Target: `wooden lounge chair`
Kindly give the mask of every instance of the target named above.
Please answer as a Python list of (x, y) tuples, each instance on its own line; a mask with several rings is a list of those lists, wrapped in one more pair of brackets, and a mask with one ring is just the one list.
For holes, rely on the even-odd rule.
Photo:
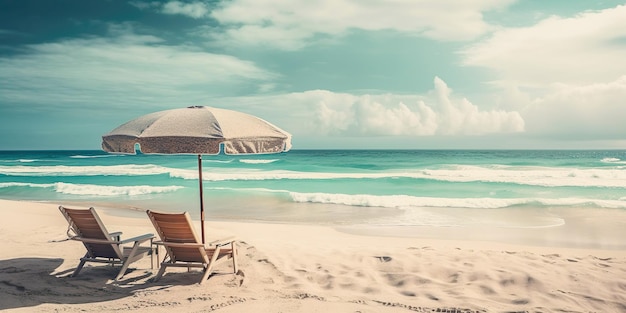
[[(152, 233), (123, 240), (119, 240), (122, 232), (109, 233), (100, 219), (94, 208), (84, 209), (70, 209), (59, 205), (59, 209), (69, 223), (67, 234), (69, 239), (79, 241), (83, 243), (88, 252), (80, 259), (80, 263), (71, 276), (76, 276), (87, 262), (107, 263), (113, 266), (119, 264), (123, 265), (115, 279), (116, 281), (124, 275), (130, 264), (144, 257), (152, 252), (151, 244), (147, 246), (141, 246), (142, 243), (151, 241), (155, 237)], [(122, 246), (131, 242), (133, 246)]]
[(167, 267), (184, 267), (188, 269), (193, 268), (203, 268), (203, 275), (198, 284), (204, 283), (209, 277), (216, 262), (232, 258), (233, 264), (233, 273), (238, 273), (236, 242), (233, 238), (224, 239), (208, 243), (208, 247), (203, 244), (194, 229), (192, 222), (188, 213), (159, 213), (148, 210), (147, 213), (162, 241), (155, 241), (154, 244), (164, 246), (167, 253), (162, 263), (159, 271), (154, 280), (155, 281), (159, 280), (164, 273)]

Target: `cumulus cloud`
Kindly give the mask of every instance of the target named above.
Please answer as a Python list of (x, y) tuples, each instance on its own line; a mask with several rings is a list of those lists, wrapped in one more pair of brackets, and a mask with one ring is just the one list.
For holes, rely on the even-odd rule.
[(186, 3), (179, 1), (171, 1), (164, 4), (162, 8), (162, 13), (175, 15), (178, 14), (188, 16), (195, 19), (201, 18), (205, 16), (209, 13), (209, 9), (205, 3), (198, 1)]
[(585, 85), (558, 85), (549, 93), (534, 100), (524, 112), (530, 134), (540, 135), (560, 139), (586, 139), (590, 140), (605, 139), (623, 139), (626, 132), (626, 96), (626, 74), (614, 81), (606, 83), (596, 83)]
[(454, 99), (451, 95), (451, 90), (442, 79), (435, 78), (435, 93), (439, 110), (438, 119), (438, 133), (446, 135), (456, 135), (460, 134), (473, 135), (478, 135), (491, 133), (510, 132), (519, 132), (524, 130), (524, 121), (520, 114), (514, 111), (510, 112), (499, 110), (482, 111), (475, 105), (465, 98), (459, 99)]
[(257, 114), (273, 121), (296, 136), (345, 136), (356, 137), (379, 136), (397, 136), (478, 135), (520, 132), (525, 131), (525, 123), (519, 112), (498, 110), (483, 110), (466, 99), (454, 97), (450, 88), (440, 78), (435, 78), (435, 88), (429, 95), (399, 95), (395, 94), (363, 95), (355, 95), (347, 93), (337, 93), (326, 90), (312, 90), (304, 92), (272, 96), (226, 99), (221, 99), (220, 103), (247, 111), (253, 108)]
[(530, 27), (514, 28), (507, 28), (496, 31), (491, 37), (462, 51), (463, 65), (479, 66), (491, 69), (497, 74), (500, 83), (537, 88), (542, 88), (552, 83), (587, 84), (599, 81), (611, 81), (626, 73), (626, 63), (624, 59), (626, 52), (626, 5), (599, 11), (590, 11), (568, 18), (552, 16)]
[(142, 10), (146, 10), (154, 8), (159, 8), (161, 7), (161, 3), (154, 1), (142, 1), (136, 0), (138, 1), (129, 1), (129, 4), (138, 8)]
[[(524, 122), (519, 112), (507, 112), (498, 110), (482, 111), (475, 105), (464, 98), (456, 99), (451, 96), (451, 89), (437, 76), (434, 81), (434, 103), (428, 104), (422, 99), (410, 107), (403, 102), (393, 103), (376, 101), (369, 95), (356, 97), (348, 109), (337, 110), (335, 114), (351, 116), (348, 126), (341, 132), (358, 135), (409, 135), (418, 136), (441, 135), (478, 135), (505, 132), (519, 132), (524, 130)], [(324, 125), (329, 131), (337, 131), (329, 125)], [(332, 112), (325, 115), (332, 115)]]
[(483, 12), (505, 7), (514, 1), (481, 0), (475, 1), (454, 1), (450, 0), (432, 1), (401, 0), (389, 1), (365, 1), (351, 0), (317, 1), (300, 0), (288, 1), (260, 0), (233, 0), (222, 2), (209, 14), (227, 29), (216, 38), (229, 43), (270, 45), (285, 49), (298, 49), (310, 43), (317, 35), (328, 36), (342, 35), (352, 29), (357, 29), (369, 31), (392, 30), (439, 40), (471, 40), (491, 30), (491, 26), (483, 18)]
[(595, 11), (587, 11), (568, 18), (552, 16), (528, 27), (506, 28), (497, 31), (490, 37), (462, 51), (463, 64), (488, 68), (494, 72), (497, 78), (492, 84), (502, 90), (499, 94), (501, 107), (519, 111), (524, 118), (526, 133), (537, 138), (549, 138), (561, 140), (607, 140), (623, 139), (626, 129), (626, 82), (626, 64), (624, 60), (626, 46), (626, 4), (617, 7)]

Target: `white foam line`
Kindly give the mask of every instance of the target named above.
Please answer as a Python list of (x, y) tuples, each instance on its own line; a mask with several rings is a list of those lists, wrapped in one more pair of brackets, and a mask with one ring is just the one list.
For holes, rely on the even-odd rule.
[(381, 207), (407, 209), (413, 207), (439, 207), (462, 208), (478, 208), (493, 209), (510, 207), (516, 205), (535, 204), (545, 206), (587, 206), (591, 205), (599, 207), (610, 208), (626, 208), (626, 201), (620, 200), (587, 199), (583, 198), (561, 198), (557, 199), (539, 198), (515, 198), (511, 199), (491, 198), (446, 198), (420, 197), (404, 195), (385, 195), (387, 196), (360, 194), (355, 195), (343, 194), (319, 193), (305, 193), (291, 192), (290, 195), (294, 202), (348, 205), (350, 206)]
[(17, 187), (44, 188), (53, 188), (55, 192), (64, 194), (98, 196), (116, 196), (123, 195), (134, 196), (148, 194), (172, 192), (185, 187), (172, 185), (173, 186), (150, 186), (146, 185), (128, 186), (110, 186), (87, 184), (76, 184), (59, 182), (47, 184), (21, 183), (19, 182), (10, 182), (8, 183), (0, 183), (0, 188)]
[[(450, 182), (473, 182), (506, 183), (550, 187), (601, 187), (626, 188), (626, 172), (622, 169), (587, 169), (536, 167), (519, 167), (497, 166), (487, 167), (458, 165), (442, 169), (429, 169), (401, 171), (338, 173), (284, 171), (268, 171), (244, 169), (234, 169), (212, 168), (203, 170), (203, 179), (209, 181), (227, 181), (248, 180), (252, 181), (273, 180), (322, 180), (345, 179), (375, 179), (398, 178), (420, 179)], [(192, 179), (198, 179), (198, 174), (196, 170), (172, 168), (149, 164), (145, 165), (132, 165), (93, 166), (0, 166), (0, 174), (16, 176), (96, 176), (105, 175), (130, 176), (168, 174), (173, 178)]]

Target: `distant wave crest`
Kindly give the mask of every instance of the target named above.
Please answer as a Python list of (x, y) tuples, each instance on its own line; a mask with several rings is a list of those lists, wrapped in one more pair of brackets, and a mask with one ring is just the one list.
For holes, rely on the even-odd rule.
[(53, 166), (0, 166), (0, 174), (15, 176), (105, 176), (150, 175), (155, 175), (159, 174), (170, 173), (172, 169), (155, 165), (134, 165), (95, 166), (67, 166), (63, 165)]
[(345, 194), (317, 193), (304, 193), (290, 192), (291, 199), (296, 202), (309, 203), (334, 204), (354, 206), (398, 208), (421, 207), (474, 208), (492, 209), (505, 208), (520, 205), (559, 206), (592, 206), (606, 208), (626, 208), (626, 201), (620, 200), (608, 200), (573, 198), (547, 199), (516, 198), (512, 199), (490, 198), (448, 198), (420, 197), (404, 195), (375, 195), (359, 194), (355, 195)]
[(134, 196), (147, 194), (164, 193), (175, 191), (185, 187), (179, 186), (149, 186), (145, 185), (135, 186), (106, 186), (82, 184), (55, 183), (55, 191), (65, 194), (78, 195), (101, 196), (116, 196), (123, 195)]
[(606, 163), (613, 163), (622, 164), (626, 164), (626, 161), (622, 161), (622, 160), (618, 158), (614, 158), (609, 157), (602, 159), (601, 162)]
[(104, 155), (92, 155), (88, 156), (82, 155), (76, 155), (70, 156), (70, 158), (85, 159), (94, 158), (98, 158), (117, 157), (121, 157), (126, 156), (123, 154), (108, 154)]
[[(482, 166), (457, 165), (453, 165), (438, 169), (418, 169), (399, 171), (361, 172), (332, 173), (326, 172), (310, 172), (279, 170), (265, 171), (257, 169), (230, 169), (218, 168), (204, 169), (202, 178), (207, 181), (230, 181), (247, 180), (252, 181), (275, 180), (326, 180), (349, 179), (384, 179), (403, 178), (465, 183), (470, 182), (505, 183), (524, 185), (551, 187), (595, 187), (626, 188), (626, 171), (619, 168), (567, 168), (545, 167)], [(182, 169), (165, 167), (151, 164), (141, 165), (127, 165), (99, 166), (0, 166), (0, 174), (11, 176), (134, 176), (166, 174), (173, 178), (190, 179), (198, 179), (198, 172), (194, 169)]]
[(17, 187), (46, 188), (52, 188), (56, 192), (64, 194), (91, 196), (122, 196), (120, 195), (134, 196), (147, 194), (164, 193), (175, 191), (185, 187), (179, 186), (149, 186), (145, 185), (133, 186), (109, 186), (86, 184), (76, 184), (59, 182), (48, 184), (22, 183), (20, 182), (10, 182), (8, 183), (0, 183), (0, 188)]
[(53, 184), (39, 184), (31, 183), (13, 182), (3, 182), (5, 183), (0, 183), (0, 188), (19, 187), (34, 187), (45, 188), (52, 187), (55, 185)]
[(242, 163), (253, 164), (267, 164), (275, 162), (279, 160), (280, 159), (242, 159), (238, 161)]
[(515, 184), (554, 187), (566, 186), (571, 187), (613, 187), (626, 188), (626, 171), (618, 169), (576, 168), (529, 167), (520, 167), (496, 166), (492, 168), (488, 167), (470, 166), (456, 166), (450, 169), (424, 170), (423, 174), (430, 179), (454, 182), (476, 182), (513, 183)]
[(0, 162), (5, 163), (31, 163), (39, 161), (40, 160), (34, 159), (19, 159), (15, 160), (0, 160)]
[(433, 180), (451, 182), (480, 182), (507, 183), (551, 187), (567, 186), (572, 187), (607, 187), (626, 188), (626, 171), (619, 169), (588, 169), (566, 168), (534, 167), (521, 168), (501, 166), (494, 167), (464, 166), (458, 165), (443, 169), (433, 169), (413, 170), (401, 172), (372, 172), (338, 173), (283, 171), (238, 171), (217, 173), (213, 172), (203, 173), (203, 179), (213, 181), (238, 180), (277, 180), (281, 179), (302, 180), (347, 179), (374, 179), (403, 178)]
[(233, 161), (232, 159), (228, 160), (215, 160), (207, 159), (203, 159), (202, 162), (205, 163), (224, 163), (222, 164), (232, 163)]

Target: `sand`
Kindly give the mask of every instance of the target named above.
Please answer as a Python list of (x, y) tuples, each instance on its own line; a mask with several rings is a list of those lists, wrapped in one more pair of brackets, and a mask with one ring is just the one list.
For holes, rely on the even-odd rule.
[[(69, 277), (85, 252), (81, 243), (65, 240), (66, 222), (56, 207), (60, 204), (0, 200), (0, 310), (12, 312), (98, 312), (121, 311), (154, 312), (496, 312), (626, 312), (626, 250), (614, 243), (605, 248), (573, 247), (560, 241), (531, 245), (505, 240), (486, 240), (482, 237), (463, 239), (461, 232), (456, 232), (458, 238), (447, 236), (452, 230), (430, 232), (430, 236), (402, 237), (392, 232), (370, 231), (366, 228), (350, 227), (338, 228), (310, 225), (230, 222), (206, 222), (208, 240), (234, 235), (239, 241), (241, 274), (232, 274), (231, 262), (223, 262), (215, 268), (218, 272), (202, 285), (197, 284), (200, 273), (172, 270), (156, 283), (152, 279), (156, 273), (149, 257), (131, 265), (131, 270), (118, 282), (112, 280), (118, 270), (104, 265), (87, 265), (77, 277)], [(144, 213), (96, 208), (109, 231), (123, 231), (125, 237), (155, 232)], [(623, 229), (612, 230), (616, 243), (623, 238)], [(615, 211), (616, 217), (624, 218), (624, 213)], [(508, 238), (506, 230), (500, 230), (503, 238)]]

